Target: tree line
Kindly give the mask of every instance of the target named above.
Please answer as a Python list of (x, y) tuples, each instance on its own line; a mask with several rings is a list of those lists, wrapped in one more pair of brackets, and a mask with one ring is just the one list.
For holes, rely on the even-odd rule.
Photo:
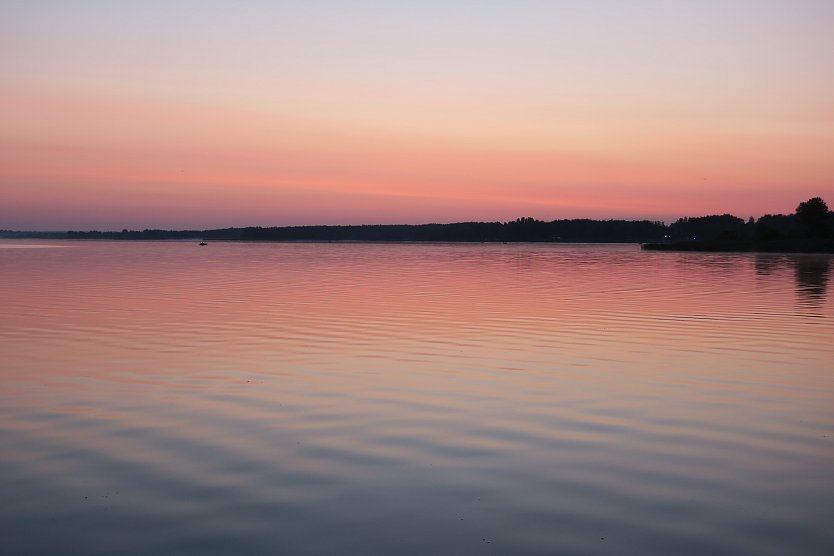
[(766, 215), (756, 220), (751, 217), (747, 220), (728, 214), (681, 218), (669, 225), (659, 221), (570, 219), (543, 221), (528, 217), (505, 222), (466, 222), (446, 224), (392, 225), (364, 225), (248, 227), (201, 230), (165, 230), (157, 229), (110, 231), (20, 232), (0, 229), (0, 237), (37, 237), (57, 239), (172, 240), (200, 239), (207, 240), (275, 241), (468, 242), (606, 242), (704, 245), (708, 243), (748, 245), (785, 245), (798, 242), (815, 243), (834, 241), (834, 215), (821, 198), (815, 197), (799, 204), (793, 214)]
[(727, 214), (695, 218), (683, 218), (670, 225), (666, 241), (652, 243), (646, 246), (650, 249), (740, 251), (797, 251), (834, 252), (834, 214), (821, 197), (815, 197), (799, 204), (793, 214), (764, 215), (757, 220), (751, 218), (745, 221), (735, 216)]

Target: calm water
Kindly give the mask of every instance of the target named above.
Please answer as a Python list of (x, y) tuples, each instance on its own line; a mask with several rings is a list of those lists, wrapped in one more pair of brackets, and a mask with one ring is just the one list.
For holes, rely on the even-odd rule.
[(834, 305), (829, 257), (645, 253), (636, 246), (305, 244), (54, 242), (0, 241), (0, 554), (642, 554), (832, 554), (834, 550)]

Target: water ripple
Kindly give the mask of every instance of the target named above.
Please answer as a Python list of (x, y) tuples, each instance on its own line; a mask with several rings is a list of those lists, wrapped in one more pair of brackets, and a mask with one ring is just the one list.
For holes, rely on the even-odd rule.
[(826, 290), (830, 257), (641, 252), (636, 246), (550, 245), (254, 244), (216, 242), (199, 249), (189, 242), (49, 242), (65, 249), (0, 249), (0, 374), (0, 441), (4, 447), (0, 465), (0, 553), (19, 554), (435, 553), (590, 554), (829, 554), (833, 551), (834, 467), (834, 307)]

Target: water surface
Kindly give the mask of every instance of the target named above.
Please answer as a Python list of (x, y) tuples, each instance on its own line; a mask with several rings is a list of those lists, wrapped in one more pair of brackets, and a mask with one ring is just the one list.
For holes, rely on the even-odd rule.
[(1, 242), (0, 263), (0, 496), (0, 554), (128, 554), (829, 554), (834, 552), (834, 309), (830, 292), (831, 257), (641, 252), (637, 246), (563, 245), (278, 244), (163, 242)]

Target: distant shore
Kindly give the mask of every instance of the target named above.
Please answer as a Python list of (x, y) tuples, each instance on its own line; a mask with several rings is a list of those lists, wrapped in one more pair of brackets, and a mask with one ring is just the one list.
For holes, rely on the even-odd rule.
[(509, 222), (469, 222), (437, 224), (332, 225), (228, 228), (204, 230), (160, 230), (156, 229), (107, 231), (27, 232), (0, 230), (0, 238), (147, 240), (248, 241), (350, 241), (373, 242), (464, 242), (477, 243), (548, 242), (621, 243), (641, 243), (658, 240), (668, 233), (667, 226), (661, 222), (641, 221), (580, 219), (545, 222), (529, 218), (520, 218)]
[(834, 240), (809, 240), (777, 240), (769, 241), (729, 240), (685, 241), (645, 243), (641, 246), (644, 250), (661, 251), (725, 252), (753, 252), (776, 253), (834, 253)]
[(157, 229), (110, 231), (55, 231), (49, 232), (0, 230), (0, 238), (139, 240), (253, 241), (364, 242), (536, 243), (641, 243), (646, 250), (675, 251), (756, 252), (834, 253), (834, 214), (819, 196), (799, 204), (793, 214), (767, 214), (756, 220), (751, 217), (747, 220), (728, 214), (681, 218), (671, 224), (646, 220), (618, 220), (568, 219), (545, 221), (524, 217), (505, 222), (463, 222), (443, 224), (316, 225), (263, 227), (256, 226), (198, 230), (167, 230)]

